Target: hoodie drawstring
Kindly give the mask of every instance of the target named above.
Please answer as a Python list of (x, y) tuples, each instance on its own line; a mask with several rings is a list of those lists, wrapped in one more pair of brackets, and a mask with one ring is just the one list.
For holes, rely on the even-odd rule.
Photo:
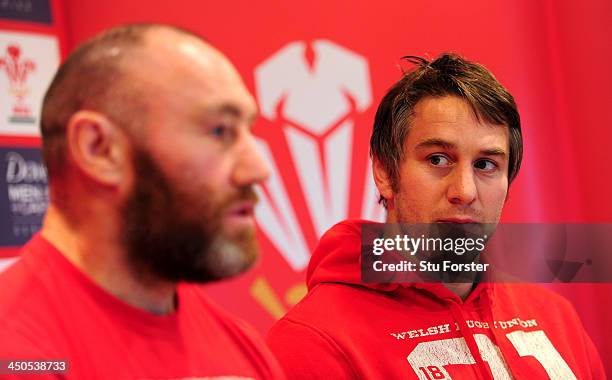
[(483, 310), (485, 321), (489, 324), (493, 342), (495, 346), (499, 348), (499, 353), (504, 361), (505, 366), (511, 377), (515, 379), (517, 378), (510, 367), (508, 363), (505, 359), (503, 353), (504, 351), (500, 345), (500, 343), (497, 338), (496, 330), (495, 325), (495, 320), (493, 314), (493, 298), (491, 294), (492, 290), (491, 287), (487, 287), (483, 292), (480, 301), (480, 305), (482, 310)]
[(459, 325), (460, 331), (465, 340), (469, 350), (479, 369), (478, 374), (479, 379), (484, 380), (491, 379), (489, 380), (494, 380), (481, 355), (479, 349), (472, 333), (468, 327), (461, 306), (456, 303), (451, 301), (449, 304), (452, 315)]

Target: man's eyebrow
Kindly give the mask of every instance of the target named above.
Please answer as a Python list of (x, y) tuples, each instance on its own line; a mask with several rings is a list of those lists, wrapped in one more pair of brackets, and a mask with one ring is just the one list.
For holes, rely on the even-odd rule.
[(223, 115), (228, 115), (237, 118), (246, 117), (249, 124), (252, 124), (255, 120), (257, 116), (257, 112), (252, 112), (254, 113), (249, 112), (245, 115), (239, 107), (233, 104), (229, 103), (224, 103), (219, 105), (207, 108), (207, 112), (212, 113)]
[(482, 155), (493, 156), (501, 156), (505, 157), (507, 155), (505, 150), (501, 148), (491, 148), (489, 149), (485, 149), (480, 151), (480, 152)]
[[(442, 139), (436, 138), (430, 138), (424, 140), (417, 144), (416, 149), (423, 149), (427, 148), (436, 147), (448, 150), (453, 150), (458, 147), (453, 143)], [(484, 149), (480, 151), (480, 155), (493, 156), (507, 156), (506, 152), (503, 148), (495, 147)]]
[(433, 147), (437, 147), (450, 150), (455, 149), (456, 149), (456, 144), (441, 139), (435, 138), (430, 138), (425, 140), (424, 140), (417, 144), (416, 149), (420, 149)]

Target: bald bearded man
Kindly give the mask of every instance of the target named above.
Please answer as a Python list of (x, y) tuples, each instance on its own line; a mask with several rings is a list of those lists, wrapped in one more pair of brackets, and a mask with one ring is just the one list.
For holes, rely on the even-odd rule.
[(109, 30), (80, 45), (61, 66), (44, 99), (41, 121), (44, 157), (49, 171), (50, 203), (41, 231), (23, 249), (21, 259), (0, 276), (0, 373), (19, 377), (29, 372), (50, 377), (71, 379), (284, 378), (278, 365), (255, 332), (243, 322), (223, 312), (205, 297), (201, 284), (237, 275), (251, 266), (257, 256), (253, 210), (257, 200), (253, 187), (266, 178), (269, 172), (250, 129), (256, 115), (256, 104), (235, 68), (222, 53), (191, 32), (165, 25), (130, 25)]

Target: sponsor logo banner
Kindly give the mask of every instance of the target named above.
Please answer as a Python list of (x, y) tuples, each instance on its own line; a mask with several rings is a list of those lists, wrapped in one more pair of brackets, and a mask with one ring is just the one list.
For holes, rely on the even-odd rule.
[(52, 24), (52, 14), (49, 0), (0, 0), (0, 19), (6, 19), (11, 20), (33, 22), (47, 24)]
[(47, 173), (39, 149), (35, 148), (0, 148), (0, 220), (3, 221), (0, 228), (0, 246), (19, 246), (24, 244), (34, 233), (40, 229), (45, 211), (48, 205)]
[(25, 33), (0, 31), (0, 134), (11, 135), (38, 136), (39, 132), (38, 122), (41, 109), (42, 100), (49, 84), (58, 67), (60, 58), (58, 40), (54, 37)]

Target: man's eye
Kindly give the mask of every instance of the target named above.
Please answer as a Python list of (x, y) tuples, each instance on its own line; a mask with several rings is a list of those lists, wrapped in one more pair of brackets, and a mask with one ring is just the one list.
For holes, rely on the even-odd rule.
[(449, 166), (450, 164), (450, 160), (446, 157), (442, 155), (433, 155), (428, 158), (428, 159), (432, 165), (437, 166)]
[(221, 138), (226, 138), (229, 133), (229, 129), (227, 126), (223, 125), (217, 125), (219, 126), (215, 126), (211, 131), (211, 133), (214, 137)]
[(237, 138), (237, 134), (238, 132), (235, 126), (231, 125), (223, 124), (218, 124), (209, 130), (210, 135), (212, 138), (217, 140), (224, 144), (230, 144), (234, 142)]
[(496, 163), (490, 160), (479, 160), (475, 162), (474, 167), (475, 167), (480, 170), (486, 171), (490, 171), (494, 170), (498, 167)]

